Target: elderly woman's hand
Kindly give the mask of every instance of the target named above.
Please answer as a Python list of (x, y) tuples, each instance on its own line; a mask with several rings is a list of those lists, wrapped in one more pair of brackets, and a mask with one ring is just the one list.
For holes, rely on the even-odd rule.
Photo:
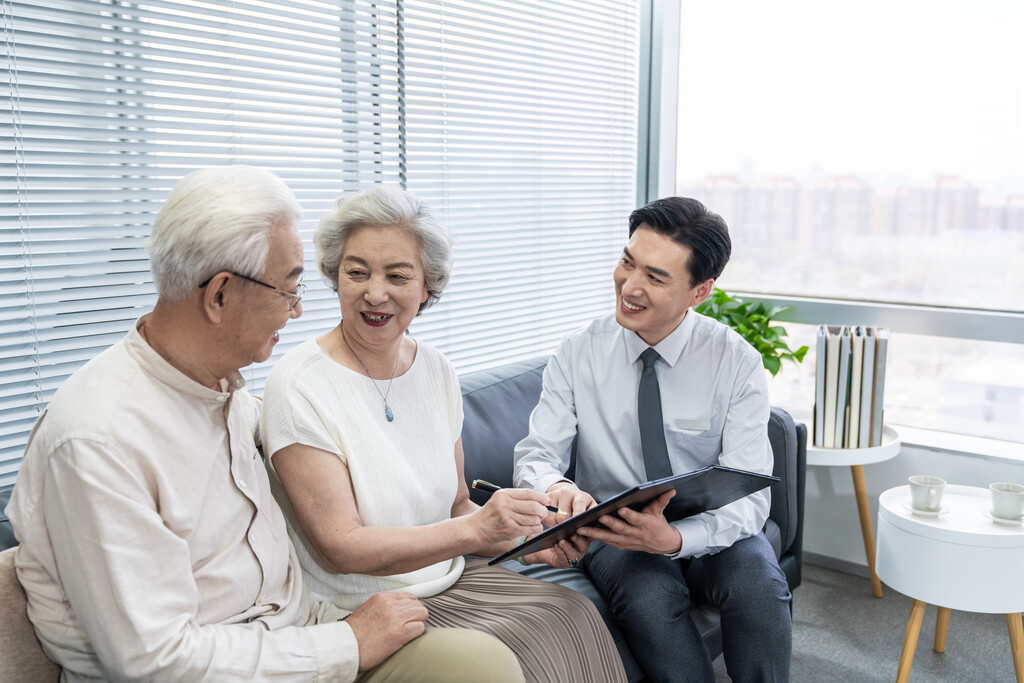
[(546, 494), (528, 489), (505, 488), (493, 493), (487, 503), (470, 516), (481, 545), (486, 546), (538, 533), (543, 530), (542, 520), (550, 513), (545, 506), (550, 504), (550, 498)]

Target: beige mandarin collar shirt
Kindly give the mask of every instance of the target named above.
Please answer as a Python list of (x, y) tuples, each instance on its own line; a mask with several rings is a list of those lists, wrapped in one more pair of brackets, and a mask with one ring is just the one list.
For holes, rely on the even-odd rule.
[(64, 681), (78, 681), (128, 677), (173, 680), (354, 680), (358, 665), (358, 648), (349, 625), (338, 620), (348, 613), (313, 601), (303, 587), (299, 566), (257, 448), (258, 402), (244, 390), (213, 390), (192, 381), (160, 357), (137, 332), (143, 317), (122, 341), (93, 359), (63, 385), (35, 426), (7, 512), (21, 544), (17, 558), (18, 576), (28, 595), (29, 615), (49, 656), (64, 667)]

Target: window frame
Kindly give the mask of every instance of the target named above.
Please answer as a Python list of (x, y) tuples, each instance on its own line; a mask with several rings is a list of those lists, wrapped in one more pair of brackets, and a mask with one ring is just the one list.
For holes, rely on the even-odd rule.
[(1024, 312), (988, 310), (913, 304), (792, 296), (737, 291), (730, 293), (745, 300), (763, 303), (766, 307), (785, 306), (790, 307), (773, 318), (778, 321), (811, 324), (854, 325), (885, 327), (895, 332), (938, 337), (956, 338), (979, 341), (1021, 343), (1024, 338)]

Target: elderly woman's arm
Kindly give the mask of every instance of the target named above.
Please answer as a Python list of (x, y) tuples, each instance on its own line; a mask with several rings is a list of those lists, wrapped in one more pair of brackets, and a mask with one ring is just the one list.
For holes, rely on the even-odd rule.
[(366, 527), (362, 524), (347, 467), (336, 455), (313, 447), (295, 444), (273, 453), (273, 466), (287, 494), (297, 522), (328, 568), (336, 572), (375, 575), (389, 575), (411, 571), (463, 554), (496, 554), (511, 547), (516, 538), (542, 531), (541, 521), (547, 514), (548, 495), (527, 489), (508, 489), (497, 492), (482, 508), (472, 503), (464, 480), (461, 438), (454, 446), (460, 485), (452, 508), (452, 518), (438, 523), (414, 527)]

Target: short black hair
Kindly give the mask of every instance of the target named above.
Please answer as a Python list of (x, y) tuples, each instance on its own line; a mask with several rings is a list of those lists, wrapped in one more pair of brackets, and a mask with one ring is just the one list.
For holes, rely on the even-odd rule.
[(690, 248), (691, 254), (685, 265), (691, 276), (691, 284), (695, 286), (709, 279), (718, 279), (731, 255), (731, 241), (726, 223), (719, 215), (709, 211), (699, 200), (683, 197), (669, 197), (656, 200), (632, 212), (629, 218), (629, 236), (639, 227), (644, 225)]

